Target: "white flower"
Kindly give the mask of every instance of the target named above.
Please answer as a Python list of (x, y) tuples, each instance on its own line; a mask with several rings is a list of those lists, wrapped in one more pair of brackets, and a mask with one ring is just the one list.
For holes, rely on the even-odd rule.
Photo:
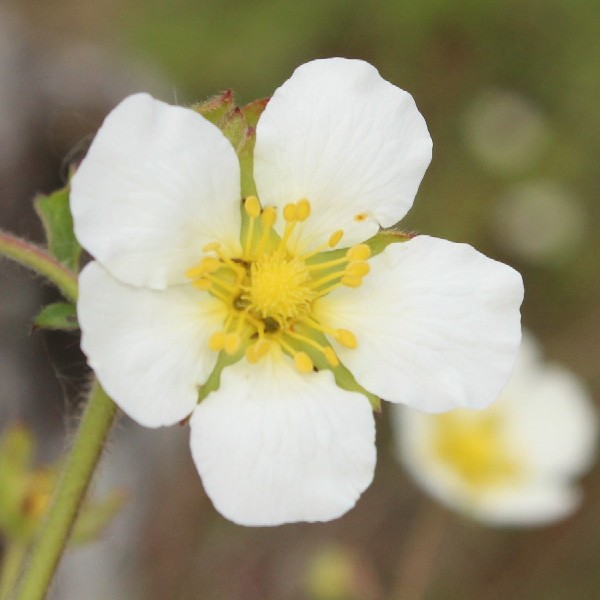
[(520, 276), (510, 268), (487, 258), (469, 247), (423, 236), (389, 245), (377, 256), (364, 241), (400, 220), (408, 211), (431, 156), (431, 138), (411, 96), (387, 82), (366, 62), (338, 58), (305, 63), (273, 96), (257, 124), (253, 174), (258, 194), (241, 201), (240, 166), (236, 153), (221, 131), (192, 110), (170, 106), (142, 94), (126, 98), (106, 119), (72, 182), (72, 209), (78, 238), (95, 259), (81, 274), (78, 313), (83, 334), (82, 347), (103, 386), (125, 412), (145, 427), (174, 424), (191, 414), (191, 449), (206, 491), (220, 512), (235, 522), (252, 525), (333, 519), (349, 509), (372, 479), (375, 460), (374, 423), (370, 402), (375, 396), (430, 410), (486, 405), (499, 394), (509, 375), (520, 338), (519, 309), (523, 291)]
[(559, 366), (542, 362), (536, 343), (525, 335), (513, 377), (498, 401), (482, 412), (462, 409), (440, 415), (425, 414), (406, 408), (394, 407), (398, 456), (411, 474), (427, 492), (444, 504), (471, 517), (493, 525), (536, 525), (551, 522), (567, 516), (579, 505), (581, 494), (573, 480), (588, 469), (594, 457), (597, 438), (597, 418), (587, 391), (577, 377)]

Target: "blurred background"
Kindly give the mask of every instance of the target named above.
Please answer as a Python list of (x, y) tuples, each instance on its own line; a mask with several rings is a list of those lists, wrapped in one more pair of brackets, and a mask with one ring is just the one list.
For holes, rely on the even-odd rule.
[[(434, 157), (404, 227), (473, 245), (489, 256), (511, 264), (524, 275), (526, 292), (522, 321), (543, 343), (547, 357), (568, 367), (585, 381), (597, 401), (600, 391), (600, 219), (598, 154), (600, 81), (599, 4), (593, 0), (385, 1), (329, 0), (229, 2), (180, 0), (57, 0), (51, 3), (3, 0), (0, 6), (0, 227), (39, 242), (43, 232), (31, 204), (36, 194), (50, 192), (64, 184), (68, 163), (81, 157), (106, 113), (130, 92), (145, 90), (171, 103), (190, 103), (231, 87), (241, 103), (271, 94), (299, 64), (316, 57), (341, 56), (362, 58), (374, 64), (385, 78), (412, 93), (428, 124), (434, 143)], [(63, 563), (51, 597), (56, 600), (218, 599), (245, 600), (372, 600), (395, 597), (409, 572), (426, 582), (423, 596), (429, 599), (594, 599), (600, 595), (600, 469), (598, 465), (583, 479), (584, 501), (578, 513), (560, 524), (534, 529), (490, 529), (450, 513), (427, 500), (394, 459), (389, 419), (386, 409), (378, 419), (379, 460), (375, 479), (354, 510), (333, 523), (252, 529), (238, 527), (221, 518), (205, 496), (190, 457), (185, 427), (147, 431), (123, 418), (115, 430), (95, 486), (98, 492), (117, 486), (129, 490), (130, 502), (95, 545), (71, 551)], [(39, 440), (39, 462), (57, 459), (75, 426), (87, 373), (76, 335), (30, 332), (30, 322), (41, 306), (57, 298), (55, 292), (31, 275), (3, 261), (0, 265), (0, 429), (17, 420), (29, 424)]]

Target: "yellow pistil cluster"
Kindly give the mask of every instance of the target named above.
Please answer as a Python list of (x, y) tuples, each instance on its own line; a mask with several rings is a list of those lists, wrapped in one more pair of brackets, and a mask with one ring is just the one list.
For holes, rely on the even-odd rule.
[(309, 218), (311, 211), (310, 201), (304, 199), (286, 205), (282, 211), (285, 224), (282, 234), (278, 235), (274, 228), (277, 218), (276, 208), (270, 206), (263, 209), (255, 196), (250, 196), (243, 202), (247, 220), (242, 232), (242, 252), (240, 256), (230, 256), (217, 241), (203, 247), (205, 257), (185, 273), (199, 289), (206, 290), (225, 304), (227, 315), (222, 330), (212, 335), (209, 341), (209, 349), (235, 355), (243, 348), (248, 361), (256, 362), (268, 353), (272, 344), (277, 344), (292, 357), (300, 372), (310, 372), (315, 367), (309, 354), (320, 353), (333, 368), (340, 363), (332, 347), (323, 343), (323, 333), (331, 336), (344, 347), (355, 348), (357, 344), (354, 334), (348, 330), (331, 328), (319, 322), (313, 311), (314, 301), (340, 286), (359, 287), (369, 271), (370, 248), (363, 244), (351, 247), (345, 253), (335, 252), (335, 258), (328, 257), (326, 253), (336, 249), (343, 236), (343, 230), (336, 230), (326, 243), (308, 253), (303, 254), (290, 251), (290, 240), (295, 231)]
[(479, 491), (512, 480), (519, 476), (519, 466), (510, 451), (502, 434), (501, 415), (492, 410), (481, 412), (458, 410), (449, 413), (432, 416), (434, 420), (433, 439), (433, 451), (436, 458), (456, 473), (472, 490)]

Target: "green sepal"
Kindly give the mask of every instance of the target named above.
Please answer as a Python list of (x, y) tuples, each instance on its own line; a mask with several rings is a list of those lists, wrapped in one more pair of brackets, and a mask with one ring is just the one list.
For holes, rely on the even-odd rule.
[(408, 241), (416, 236), (417, 234), (413, 232), (406, 232), (393, 228), (381, 229), (377, 234), (364, 242), (367, 246), (368, 245), (371, 251), (371, 256), (375, 256), (383, 251), (388, 246), (393, 243), (399, 243)]
[(73, 271), (78, 271), (81, 248), (74, 234), (73, 221), (69, 203), (69, 185), (49, 195), (37, 197), (34, 203), (35, 209), (43, 224), (50, 254), (63, 264)]
[(217, 390), (220, 386), (221, 374), (225, 368), (234, 364), (240, 360), (244, 354), (245, 348), (243, 344), (239, 351), (235, 355), (231, 356), (223, 351), (219, 353), (215, 367), (204, 384), (199, 389), (198, 398), (198, 402), (200, 402), (206, 398), (210, 393)]
[(106, 497), (98, 501), (90, 501), (84, 504), (75, 524), (70, 542), (74, 544), (82, 544), (96, 540), (114, 517), (120, 512), (129, 500), (129, 496), (125, 491), (118, 489), (113, 489), (108, 493)]
[(226, 90), (226, 91), (212, 97), (203, 102), (192, 105), (191, 109), (198, 113), (211, 122), (216, 125), (219, 126), (227, 114), (229, 114), (235, 106), (234, 102), (234, 98), (232, 90)]
[[(352, 392), (357, 392), (365, 396), (369, 401), (374, 411), (379, 413), (381, 410), (381, 399), (368, 391), (357, 383), (351, 372), (341, 363), (336, 367), (332, 367), (327, 361), (324, 354), (309, 344), (301, 344), (290, 338), (289, 343), (294, 349), (305, 352), (308, 354), (317, 370), (328, 370), (332, 371), (337, 385), (344, 390)], [(313, 340), (323, 347), (331, 346), (329, 342), (323, 333), (299, 325), (295, 328), (297, 332)]]
[(240, 165), (241, 193), (243, 198), (253, 195), (257, 195), (253, 174), (253, 163), (255, 140), (255, 129), (252, 127), (248, 127), (245, 132), (244, 137), (238, 151), (238, 156)]
[(61, 330), (70, 331), (77, 330), (79, 327), (77, 319), (76, 310), (74, 305), (70, 303), (53, 303), (43, 308), (41, 312), (35, 317), (32, 327), (34, 331), (40, 329)]
[(236, 151), (237, 153), (244, 142), (246, 134), (247, 127), (242, 110), (236, 106), (234, 109), (229, 112), (223, 120), (220, 127), (224, 135), (230, 142)]
[(269, 97), (256, 100), (240, 108), (244, 116), (245, 121), (248, 127), (256, 128), (259, 119), (267, 104), (271, 97)]

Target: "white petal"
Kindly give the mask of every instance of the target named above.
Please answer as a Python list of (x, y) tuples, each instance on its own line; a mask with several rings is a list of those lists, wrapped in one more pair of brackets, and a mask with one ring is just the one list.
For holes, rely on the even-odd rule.
[(562, 367), (540, 363), (527, 365), (522, 363), (520, 356), (514, 375), (501, 397), (502, 404), (511, 412), (510, 428), (515, 444), (519, 444), (533, 468), (557, 476), (575, 476), (587, 471), (595, 457), (598, 435), (598, 418), (590, 396), (582, 383), (572, 374)]
[(219, 390), (211, 394), (199, 404), (190, 421), (192, 454), (207, 493), (217, 509), (230, 520), (243, 525), (271, 525), (300, 521), (325, 521), (339, 517), (352, 507), (372, 480), (376, 457), (374, 442), (374, 421), (369, 403), (364, 396), (342, 390), (336, 386), (329, 371), (303, 375), (295, 370), (288, 359), (281, 356), (267, 356), (257, 364), (251, 366), (245, 359), (224, 371)]
[[(274, 93), (258, 123), (254, 162), (255, 181), (262, 203), (280, 207), (305, 197), (311, 202), (313, 211), (302, 235), (302, 247), (311, 247), (327, 240), (334, 230), (345, 230), (344, 243), (348, 245), (364, 240), (376, 233), (380, 225), (388, 227), (400, 220), (410, 209), (420, 182), (431, 159), (431, 140), (424, 120), (416, 107), (411, 95), (381, 78), (376, 69), (364, 61), (335, 58), (313, 61), (303, 65)], [(365, 220), (355, 220), (355, 215), (365, 215)]]
[(77, 237), (83, 246), (114, 276), (129, 284), (160, 289), (172, 284), (185, 282), (185, 271), (200, 259), (202, 246), (209, 242), (218, 241), (237, 249), (240, 224), (240, 190), (239, 163), (231, 145), (216, 127), (191, 110), (165, 104), (145, 94), (137, 94), (127, 98), (108, 115), (71, 183), (71, 204)]
[(370, 261), (371, 271), (359, 289), (338, 288), (319, 301), (315, 308), (322, 322), (334, 327), (348, 329), (356, 334), (358, 347), (354, 350), (336, 346), (340, 357), (363, 387), (386, 400), (403, 403), (421, 410), (439, 412), (458, 407), (484, 408), (498, 397), (510, 377), (520, 339), (520, 320), (519, 309), (523, 295), (522, 279), (516, 271), (477, 252), (472, 247), (425, 236), (419, 236), (409, 241), (392, 245)]
[(111, 277), (98, 263), (92, 262), (80, 274), (79, 285), (78, 316), (82, 331), (82, 348), (88, 359), (88, 363), (109, 395), (129, 416), (144, 426), (155, 427), (174, 424), (187, 416), (197, 403), (198, 386), (204, 382), (214, 367), (217, 354), (208, 349), (208, 337), (222, 325), (224, 316), (221, 303), (191, 286), (180, 286), (161, 291), (156, 291), (128, 286)]
[(576, 510), (581, 501), (581, 493), (577, 488), (561, 481), (536, 481), (522, 487), (498, 491), (481, 498), (473, 507), (471, 516), (492, 525), (533, 526), (547, 524), (564, 518)]

